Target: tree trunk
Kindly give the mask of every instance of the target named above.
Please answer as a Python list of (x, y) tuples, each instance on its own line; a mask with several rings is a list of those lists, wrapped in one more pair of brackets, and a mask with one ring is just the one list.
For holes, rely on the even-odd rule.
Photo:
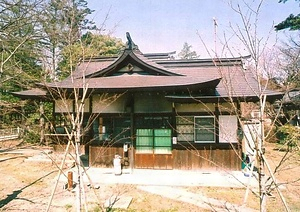
[(80, 136), (81, 132), (80, 128), (80, 124), (76, 124), (77, 126), (75, 134), (75, 150), (76, 160), (77, 174), (76, 197), (76, 211), (79, 212), (81, 211), (81, 170), (80, 153), (80, 149), (79, 151), (80, 145)]
[(45, 127), (44, 112), (44, 105), (42, 101), (40, 103), (40, 145), (43, 145), (45, 142)]

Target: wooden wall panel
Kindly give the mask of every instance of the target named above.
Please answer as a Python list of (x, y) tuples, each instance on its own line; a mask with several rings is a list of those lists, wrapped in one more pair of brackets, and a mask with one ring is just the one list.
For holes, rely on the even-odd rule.
[(113, 167), (113, 160), (116, 154), (120, 155), (122, 158), (123, 154), (123, 148), (121, 147), (100, 147), (90, 146), (89, 151), (89, 166), (96, 166)]
[(189, 162), (188, 155), (188, 151), (186, 150), (174, 150), (172, 151), (173, 157), (173, 169), (180, 169), (182, 170), (189, 169), (188, 166), (188, 160)]
[[(214, 170), (218, 169), (233, 170), (241, 170), (241, 160), (234, 150), (230, 149), (219, 149), (185, 150), (181, 150), (174, 149), (171, 154), (167, 155), (139, 154), (134, 154), (134, 168), (153, 169), (168, 169), (191, 170)], [(89, 153), (89, 166), (98, 166), (113, 167), (113, 161), (115, 154), (120, 154), (118, 155), (123, 156), (123, 147), (98, 147), (90, 146)]]
[(153, 154), (136, 154), (135, 157), (135, 168), (139, 168), (152, 169), (154, 168), (154, 165)]
[(213, 150), (209, 149), (199, 150), (179, 150), (173, 149), (173, 169), (190, 170), (190, 169), (195, 170), (214, 170), (218, 169), (235, 170), (240, 170), (241, 162), (238, 155), (231, 149), (223, 150), (217, 149)]
[(154, 169), (173, 169), (173, 159), (171, 154), (155, 154), (153, 158)]

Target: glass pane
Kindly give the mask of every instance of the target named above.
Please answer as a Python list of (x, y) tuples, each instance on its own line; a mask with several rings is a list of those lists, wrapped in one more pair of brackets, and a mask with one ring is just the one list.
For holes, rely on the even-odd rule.
[(185, 117), (187, 116), (183, 117), (185, 116), (177, 116), (176, 119), (176, 123), (179, 124), (192, 124), (193, 126), (194, 122), (194, 118), (191, 116)]
[(204, 127), (208, 127), (213, 128), (214, 126), (214, 118), (212, 117), (196, 117), (195, 120), (195, 125), (196, 125), (195, 127), (197, 128), (201, 126)]
[(157, 146), (166, 146), (164, 147), (168, 146), (167, 147), (171, 146), (171, 137), (155, 137), (154, 140), (154, 144), (155, 148)]
[(196, 133), (196, 139), (194, 140), (199, 141), (213, 141), (215, 140), (214, 135), (213, 133)]
[(192, 125), (177, 125), (177, 132), (180, 133), (193, 133), (194, 129), (194, 126)]
[(154, 136), (166, 136), (171, 137), (171, 130), (169, 129), (155, 129), (154, 132)]
[(136, 141), (136, 145), (137, 147), (140, 146), (151, 146), (152, 148), (153, 144), (153, 138), (151, 137), (137, 137)]
[(153, 134), (153, 130), (151, 129), (137, 129), (137, 134), (136, 132), (137, 136), (151, 136), (152, 138)]
[(214, 121), (214, 117), (195, 117), (195, 142), (214, 142), (215, 140), (215, 130)]
[(177, 139), (180, 143), (180, 141), (185, 142), (193, 142), (194, 140), (194, 134), (179, 134), (177, 135)]

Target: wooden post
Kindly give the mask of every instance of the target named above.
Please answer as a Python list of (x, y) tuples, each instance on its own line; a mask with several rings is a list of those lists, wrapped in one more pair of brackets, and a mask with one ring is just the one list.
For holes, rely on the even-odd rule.
[(74, 172), (70, 171), (68, 173), (68, 188), (69, 190), (73, 189), (73, 173)]

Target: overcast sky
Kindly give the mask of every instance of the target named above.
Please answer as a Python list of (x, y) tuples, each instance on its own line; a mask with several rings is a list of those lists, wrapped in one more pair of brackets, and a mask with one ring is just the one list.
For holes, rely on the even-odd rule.
[[(87, 0), (89, 8), (95, 10), (91, 17), (100, 26), (108, 12), (108, 19), (105, 24), (106, 29), (113, 32), (113, 36), (120, 38), (126, 43), (126, 38), (125, 33), (130, 32), (132, 39), (143, 53), (176, 51), (178, 54), (183, 46), (184, 42), (188, 42), (201, 57), (207, 57), (207, 53), (201, 39), (205, 42), (208, 50), (215, 50), (214, 33), (215, 30), (213, 18), (217, 19), (217, 51), (220, 52), (222, 48), (224, 39), (224, 34), (230, 41), (230, 46), (242, 54), (247, 54), (245, 48), (237, 41), (236, 36), (232, 36), (234, 32), (230, 29), (230, 25), (241, 24), (241, 20), (237, 14), (232, 10), (228, 4), (229, 0)], [(258, 33), (259, 37), (267, 38), (271, 33), (269, 44), (271, 47), (275, 40), (276, 35), (281, 40), (287, 40), (286, 35), (289, 31), (275, 33), (272, 29), (274, 23), (278, 23), (283, 20), (291, 13), (296, 14), (300, 12), (299, 1), (298, 3), (293, 0), (289, 0), (286, 4), (278, 3), (278, 0), (265, 0), (261, 8), (259, 15), (259, 20)], [(234, 2), (238, 2), (243, 5), (242, 0), (231, 0)], [(244, 0), (252, 5), (256, 5), (250, 0)]]

